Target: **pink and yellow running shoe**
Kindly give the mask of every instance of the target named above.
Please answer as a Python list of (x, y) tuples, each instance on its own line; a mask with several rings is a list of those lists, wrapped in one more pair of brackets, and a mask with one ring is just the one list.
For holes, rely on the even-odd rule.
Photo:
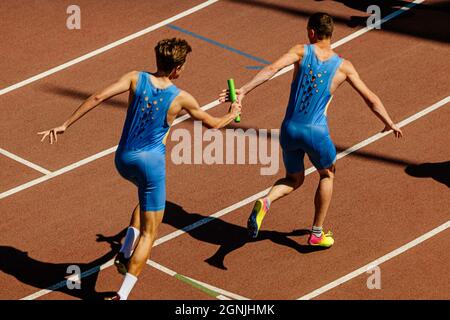
[(252, 211), (249, 218), (248, 219), (247, 225), (249, 236), (253, 238), (257, 238), (260, 229), (264, 218), (269, 209), (267, 198), (263, 198), (265, 199), (261, 199), (257, 200)]
[(322, 234), (321, 237), (318, 237), (311, 233), (311, 234), (308, 241), (309, 245), (314, 246), (327, 247), (331, 247), (334, 243), (333, 235), (331, 231), (329, 231), (326, 235), (322, 230)]

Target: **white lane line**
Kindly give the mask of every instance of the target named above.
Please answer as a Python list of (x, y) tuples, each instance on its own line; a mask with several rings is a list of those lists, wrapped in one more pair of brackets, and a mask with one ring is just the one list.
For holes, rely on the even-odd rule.
[(178, 273), (174, 271), (151, 260), (147, 260), (147, 264), (173, 277), (177, 275), (179, 275), (205, 288), (220, 294), (226, 298), (232, 298), (238, 300), (250, 300), (250, 299), (214, 286), (200, 281), (186, 276)]
[[(45, 295), (58, 290), (63, 287), (67, 286), (67, 279), (65, 279), (50, 287), (46, 289), (41, 290), (37, 292), (20, 299), (21, 300), (34, 300)], [(81, 273), (81, 275), (76, 280), (80, 280), (93, 274), (103, 270), (112, 266), (113, 266), (114, 259), (111, 259), (111, 260), (99, 266), (95, 267), (92, 268), (86, 271)]]
[[(405, 12), (411, 9), (415, 6), (419, 4), (424, 2), (426, 0), (416, 0), (401, 8), (387, 16), (383, 18), (379, 21), (373, 24), (374, 25), (367, 26), (335, 42), (331, 44), (332, 49), (339, 47), (353, 40), (358, 37), (359, 37), (372, 30), (386, 22), (391, 20)], [(274, 75), (271, 79), (273, 79), (286, 73), (292, 70), (295, 67), (292, 65), (284, 68)]]
[[(255, 201), (258, 199), (267, 195), (271, 187), (270, 187), (262, 191), (215, 213), (188, 226), (173, 232), (155, 241), (155, 245), (158, 245), (168, 241), (199, 227), (215, 219), (225, 215), (235, 210)], [(405, 119), (398, 124), (399, 127), (403, 127), (412, 122), (428, 114), (433, 111), (438, 109), (450, 102), (450, 96), (447, 97), (415, 114)], [(359, 143), (341, 152), (337, 156), (338, 160), (390, 134), (392, 131), (382, 133), (378, 133)], [(316, 171), (316, 168), (310, 167), (305, 172), (305, 176), (306, 176)]]
[(344, 283), (349, 281), (354, 278), (383, 263), (397, 256), (414, 247), (436, 235), (442, 232), (450, 227), (450, 220), (445, 223), (408, 243), (371, 262), (360, 268), (330, 283), (299, 298), (298, 300), (309, 300), (314, 298)]
[(424, 0), (415, 0), (385, 17), (375, 23), (374, 24), (361, 29), (342, 39), (332, 44), (332, 48), (335, 48), (364, 34), (371, 30), (380, 26), (384, 23), (391, 20), (413, 8), (415, 6), (424, 2), (426, 1)]
[(0, 148), (0, 154), (1, 154), (24, 165), (29, 167), (46, 175), (51, 173), (52, 172), (38, 165), (33, 163), (14, 154), (4, 149)]
[(219, 1), (220, 0), (209, 0), (160, 22), (142, 30), (125, 37), (107, 45), (60, 65), (15, 84), (0, 90), (0, 96), (49, 76), (84, 61), (101, 54), (105, 52), (128, 42), (142, 36), (182, 18), (201, 10)]
[[(447, 97), (424, 109), (403, 120), (396, 125), (401, 128), (416, 120), (421, 118), (435, 110), (436, 110), (449, 103), (450, 101), (450, 96)], [(352, 153), (373, 142), (382, 138), (387, 135), (388, 135), (392, 132), (390, 131), (382, 133), (379, 133), (343, 151), (337, 155), (337, 159), (341, 159), (347, 155)]]
[[(173, 232), (156, 240), (154, 244), (154, 247), (162, 244), (180, 236), (205, 224), (229, 213), (250, 203), (251, 203), (264, 196), (269, 192), (270, 187), (262, 191), (239, 202), (217, 212), (192, 224), (181, 229)], [(450, 96), (449, 96), (400, 122), (398, 125), (402, 127), (426, 115), (450, 102)], [(384, 133), (378, 133), (359, 143), (341, 152), (337, 155), (337, 159), (341, 159), (346, 156), (386, 136), (389, 132)], [(35, 299), (60, 288), (65, 285), (65, 281), (55, 285), (48, 289), (44, 289), (26, 297), (23, 299)], [(101, 270), (113, 265), (113, 260), (111, 260), (100, 266)], [(305, 172), (306, 176), (317, 170), (313, 167), (309, 167)], [(95, 267), (85, 272), (87, 274), (91, 274), (99, 269)]]
[[(69, 170), (65, 170), (67, 167), (61, 169), (54, 172), (54, 173), (58, 172), (60, 174), (55, 174), (36, 179), (1, 193), (0, 194), (0, 199), (7, 197), (21, 191), (48, 180), (61, 174), (68, 172)], [(340, 46), (371, 30), (373, 30), (374, 26), (366, 27), (341, 39), (332, 45), (333, 49)], [(78, 167), (110, 154), (116, 151), (117, 145), (73, 164)], [(379, 25), (386, 22), (403, 13), (418, 4), (424, 2), (424, 0), (416, 0), (409, 5), (402, 8), (389, 15), (380, 21)], [(271, 78), (271, 80), (288, 72), (293, 69), (293, 64), (281, 70)], [(221, 103), (217, 100), (203, 106), (202, 109), (206, 111), (219, 105)], [(176, 125), (190, 118), (190, 114), (185, 114), (174, 121), (172, 126)]]
[[(155, 241), (154, 247), (175, 238), (187, 232), (207, 223), (232, 211), (254, 201), (268, 193), (270, 189), (270, 187), (258, 193), (220, 211), (210, 216), (180, 230), (175, 231)], [(448, 96), (435, 104), (408, 118), (401, 122), (405, 125), (419, 118), (449, 102), (450, 96)], [(52, 178), (43, 177), (45, 180), (40, 181), (41, 178), (32, 181), (7, 191), (0, 194), (0, 199), (4, 198), (10, 195)], [(73, 164), (77, 167), (90, 162), (114, 152), (118, 148), (116, 146)], [(340, 159), (353, 152), (363, 147), (364, 141), (338, 154), (336, 158)], [(44, 289), (26, 297), (33, 297), (30, 299), (35, 299), (52, 291), (53, 290)], [(293, 69), (293, 66), (289, 66), (277, 73), (272, 79), (281, 75)], [(213, 108), (219, 104), (218, 101), (214, 101), (201, 108), (208, 109)], [(341, 45), (351, 40), (350, 35), (337, 42)], [(174, 125), (182, 122), (189, 118), (189, 115), (185, 115), (183, 119), (177, 119), (174, 121)], [(101, 266), (106, 268), (114, 264), (112, 259), (110, 261)], [(305, 171), (305, 175), (308, 175), (316, 170), (312, 167)], [(397, 13), (398, 15), (404, 12), (403, 8), (391, 14)], [(383, 134), (377, 134), (378, 136), (377, 140), (389, 133), (387, 132)], [(71, 166), (68, 166), (52, 173), (54, 174), (59, 171), (69, 167)], [(413, 5), (423, 2), (423, 1), (415, 1)], [(385, 18), (382, 23), (389, 20)], [(352, 149), (357, 146), (359, 146), (355, 149)], [(71, 170), (68, 170), (62, 173), (64, 173)], [(335, 44), (333, 48), (337, 47)]]
[(116, 146), (84, 159), (55, 171), (33, 180), (11, 189), (4, 192), (0, 194), (0, 199), (6, 198), (11, 195), (41, 183), (68, 172), (73, 170), (77, 168), (114, 152), (118, 148)]

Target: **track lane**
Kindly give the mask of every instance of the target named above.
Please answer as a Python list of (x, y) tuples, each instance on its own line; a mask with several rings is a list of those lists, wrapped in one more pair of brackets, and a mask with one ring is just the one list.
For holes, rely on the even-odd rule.
[(76, 3), (81, 9), (81, 30), (68, 30), (65, 22), (69, 16), (66, 11), (70, 4), (64, 1), (56, 2), (47, 0), (36, 3), (20, 0), (20, 1), (1, 3), (2, 8), (0, 18), (4, 21), (0, 41), (9, 45), (2, 48), (2, 59), (0, 63), (2, 74), (0, 81), (0, 87), (3, 88), (11, 85), (99, 48), (189, 9), (204, 2), (200, 0), (188, 0), (180, 2), (175, 0), (163, 1), (159, 0), (149, 1), (134, 0), (126, 2), (101, 0), (97, 1), (81, 0)]
[[(199, 201), (195, 201), (197, 202), (191, 206), (195, 208), (203, 207), (204, 205), (204, 201), (207, 201), (211, 198), (210, 197), (200, 197)], [(226, 176), (225, 172), (223, 175), (219, 175), (217, 180), (215, 179), (212, 180), (221, 182), (222, 180), (221, 178)], [(253, 176), (257, 175), (257, 171), (255, 169), (251, 175)], [(204, 174), (201, 175), (203, 176), (208, 176), (208, 170), (204, 172), (206, 173)], [(227, 188), (222, 191), (228, 191), (231, 189), (228, 187), (224, 187)], [(230, 194), (232, 196), (233, 189), (231, 192), (226, 192), (226, 194)], [(429, 98), (428, 96), (425, 96), (424, 99)], [(256, 119), (256, 117), (251, 117), (252, 119)], [(222, 194), (223, 196), (223, 193), (218, 193), (218, 195)], [(186, 203), (184, 200), (181, 202)], [(280, 90), (282, 86), (280, 84)], [(410, 110), (404, 110), (405, 112)], [(276, 124), (274, 124), (274, 127), (276, 127)], [(260, 121), (256, 123), (261, 123)], [(185, 172), (186, 172), (186, 170), (182, 170)], [(336, 100), (333, 102), (336, 103)], [(349, 134), (348, 132), (345, 134)], [(244, 180), (242, 180), (243, 182), (244, 184)], [(366, 118), (369, 119), (369, 118), (370, 117)], [(350, 132), (353, 133), (353, 132), (354, 131)], [(235, 173), (238, 174), (238, 172)], [(266, 118), (261, 118), (264, 119)], [(197, 169), (199, 168), (194, 168)], [(213, 170), (216, 171), (218, 170)], [(221, 201), (223, 202), (222, 199)], [(383, 62), (385, 62), (384, 60)], [(264, 101), (263, 99), (262, 101)], [(184, 167), (186, 167), (185, 165)], [(195, 169), (194, 171), (196, 171)], [(181, 170), (180, 172), (182, 172)], [(211, 172), (210, 170), (209, 172)], [(236, 180), (235, 178), (234, 180)], [(371, 120), (372, 122), (372, 119)], [(233, 174), (234, 176), (234, 173)], [(207, 187), (207, 184), (206, 185)]]

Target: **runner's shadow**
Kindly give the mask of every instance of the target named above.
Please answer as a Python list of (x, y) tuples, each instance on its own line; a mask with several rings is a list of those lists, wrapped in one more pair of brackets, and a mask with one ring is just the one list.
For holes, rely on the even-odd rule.
[[(382, 25), (382, 30), (399, 34), (446, 43), (450, 43), (450, 30), (448, 26), (450, 7), (450, 2), (447, 0), (427, 2), (414, 5), (413, 10), (403, 11), (402, 15)], [(332, 14), (336, 24), (344, 24), (353, 28), (366, 27), (369, 14), (366, 9), (371, 5), (377, 5), (381, 10), (382, 17), (385, 17), (405, 6), (410, 6), (412, 1), (400, 0), (394, 0), (390, 1), (382, 0), (314, 0), (318, 2), (336, 2), (344, 5), (347, 7), (361, 12), (361, 16), (350, 16), (343, 14)], [(312, 14), (322, 9), (317, 8), (313, 9), (307, 5), (303, 5), (303, 1), (296, 1), (295, 5), (283, 3), (282, 1), (244, 0), (226, 0), (243, 6), (256, 7), (276, 11), (285, 14), (297, 17), (302, 17), (306, 19)], [(329, 7), (331, 12), (334, 7)]]
[[(68, 97), (80, 100), (85, 100), (89, 98), (92, 94), (92, 93), (73, 88), (63, 86), (59, 85), (46, 84), (41, 86), (42, 90), (49, 93), (59, 95), (64, 97)], [(129, 104), (117, 98), (112, 98), (107, 101), (103, 102), (103, 105), (123, 109), (127, 109)]]
[[(388, 31), (441, 42), (446, 43), (450, 43), (450, 32), (446, 25), (449, 18), (450, 8), (450, 3), (447, 1), (435, 1), (431, 3), (426, 2), (417, 4), (413, 7), (413, 10), (403, 11), (402, 15), (397, 17), (389, 23), (385, 23), (381, 28), (385, 31)], [(351, 28), (362, 27), (366, 27), (368, 18), (373, 12), (367, 13), (369, 7), (374, 5), (380, 8), (381, 16), (385, 17), (401, 8), (411, 6), (411, 1), (399, 0), (326, 0), (340, 3), (352, 9), (363, 12), (363, 16), (351, 16), (347, 24)], [(323, 0), (315, 0), (318, 2), (326, 2)]]
[[(126, 230), (124, 230), (112, 237), (105, 237), (101, 235), (97, 235), (97, 242), (107, 242), (112, 246), (109, 252), (97, 259), (88, 263), (55, 263), (40, 261), (32, 257), (26, 252), (10, 246), (0, 246), (0, 271), (12, 276), (24, 284), (40, 289), (47, 289), (58, 283), (58, 287), (50, 290), (60, 292), (79, 299), (88, 299), (93, 300), (102, 299), (111, 292), (97, 292), (95, 288), (98, 277), (99, 266), (107, 262), (113, 258), (120, 248), (120, 240), (124, 237)], [(68, 266), (75, 265), (79, 267), (82, 273), (91, 270), (93, 273), (81, 279), (81, 289), (69, 289), (66, 284), (67, 278), (73, 274), (73, 272), (68, 273)]]
[[(191, 213), (187, 212), (180, 206), (170, 202), (166, 202), (166, 208), (163, 222), (177, 228), (185, 231), (192, 237), (197, 240), (219, 246), (219, 249), (210, 257), (204, 261), (209, 264), (220, 269), (227, 270), (224, 263), (226, 256), (232, 252), (241, 248), (250, 242), (256, 242), (268, 240), (280, 245), (289, 247), (303, 254), (324, 250), (324, 248), (312, 247), (308, 245), (300, 244), (289, 237), (309, 235), (310, 231), (305, 229), (297, 230), (290, 232), (283, 232), (260, 230), (257, 240), (249, 238), (246, 227), (241, 226), (227, 222), (221, 219), (211, 219), (197, 213)], [(190, 230), (186, 227), (198, 222), (202, 220), (206, 221), (210, 220), (206, 227), (203, 226)]]
[(445, 185), (450, 188), (450, 161), (445, 162), (437, 163), (426, 163), (415, 165), (410, 165), (405, 168), (405, 171), (408, 175), (419, 178), (431, 178)]

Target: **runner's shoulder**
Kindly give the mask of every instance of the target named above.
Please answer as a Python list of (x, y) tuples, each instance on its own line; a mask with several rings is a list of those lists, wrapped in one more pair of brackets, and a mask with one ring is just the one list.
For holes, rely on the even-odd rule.
[(193, 105), (196, 104), (196, 101), (194, 97), (188, 92), (184, 90), (180, 90), (180, 92), (175, 99), (174, 102), (179, 104), (184, 107), (188, 107)]
[(181, 90), (180, 91), (177, 97), (178, 99), (183, 101), (185, 100), (194, 99), (194, 97), (188, 92), (184, 90), (179, 89)]
[(128, 77), (129, 79), (136, 80), (138, 79), (140, 73), (144, 71), (138, 71), (134, 70), (132, 71), (131, 71), (125, 74), (124, 77)]
[(344, 59), (342, 58), (343, 61), (339, 69), (340, 69), (340, 71), (346, 74), (346, 75), (354, 73), (356, 71), (354, 66), (350, 60)]
[(305, 51), (305, 48), (306, 44), (295, 44), (289, 51), (290, 53), (294, 53), (300, 56), (303, 56)]
[(139, 77), (140, 71), (130, 71), (122, 76), (122, 80), (129, 81), (131, 84), (132, 89), (135, 90)]

